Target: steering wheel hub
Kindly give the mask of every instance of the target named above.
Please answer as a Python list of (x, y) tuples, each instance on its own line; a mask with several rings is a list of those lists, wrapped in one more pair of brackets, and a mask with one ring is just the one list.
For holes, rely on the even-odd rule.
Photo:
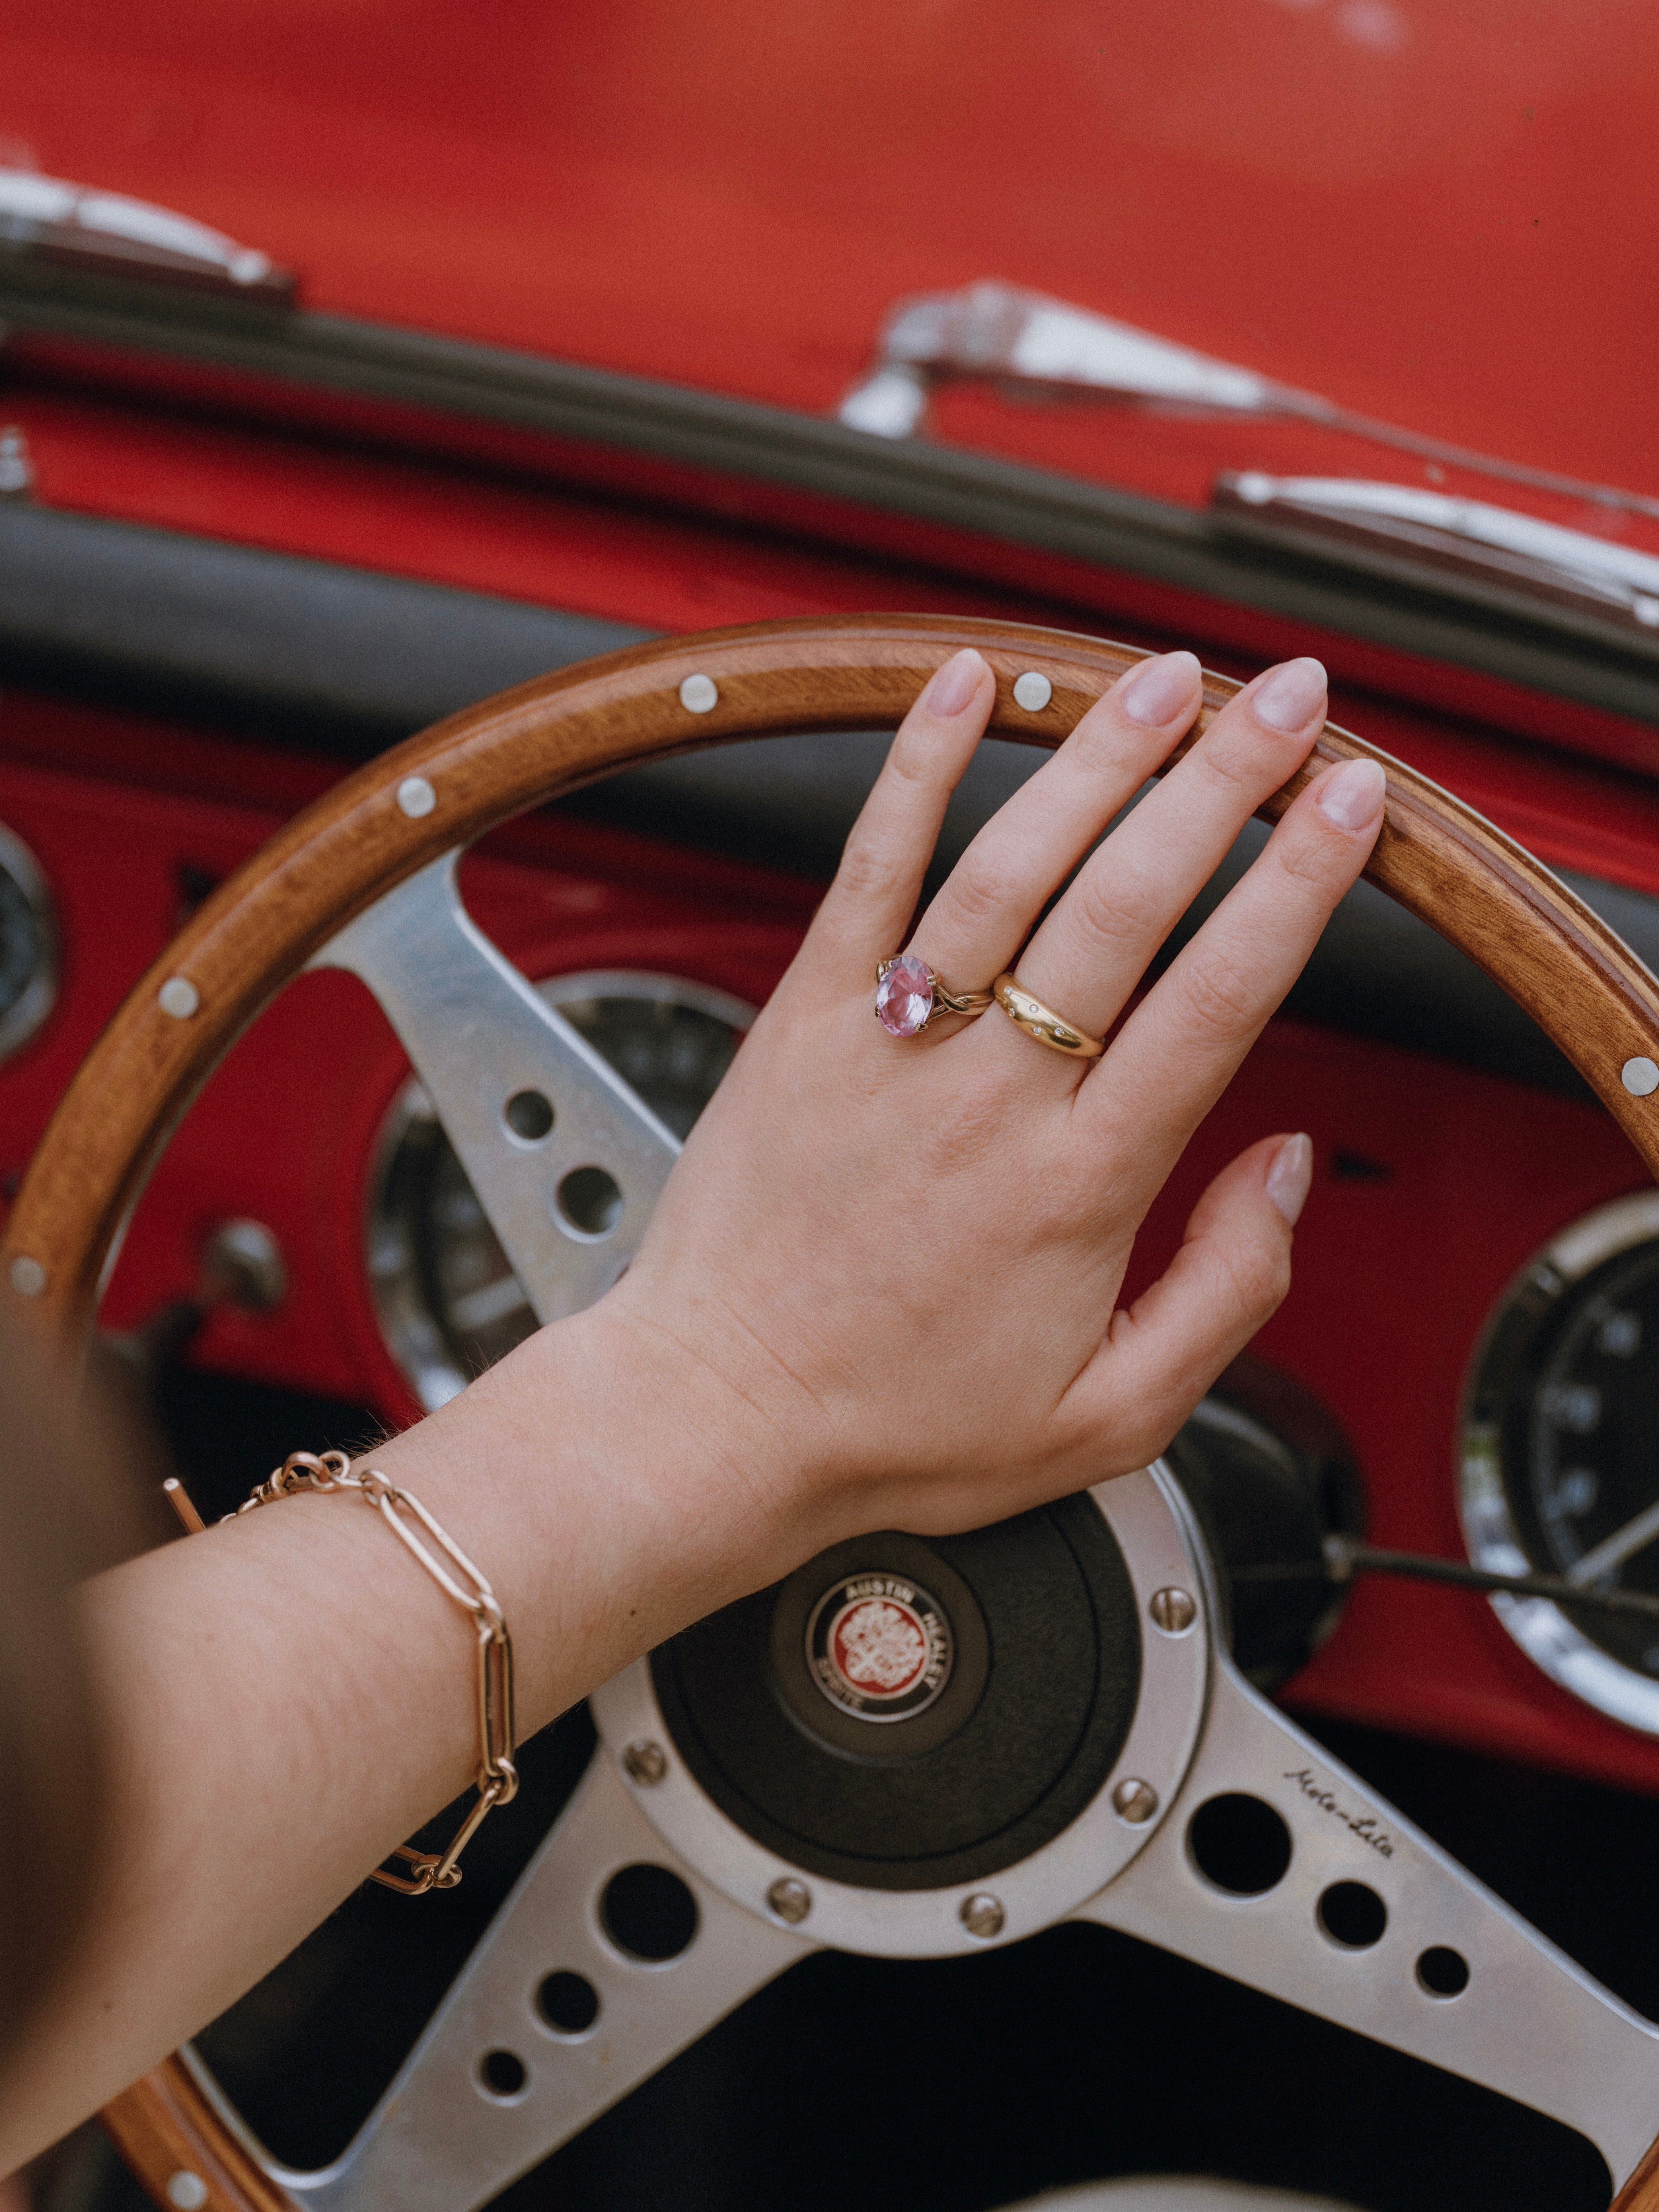
[[(812, 1935), (847, 1948), (890, 1955), (932, 1955), (1020, 1937), (1065, 1915), (1143, 1846), (1180, 1786), (1202, 1718), (1208, 1663), (1208, 1607), (1180, 1495), (1166, 1477), (1146, 1473), (967, 1535), (930, 1539), (890, 1531), (837, 1545), (785, 1580), (689, 1629), (596, 1693), (602, 1752), (628, 1780), (641, 1812), (680, 1856), (734, 1901), (766, 1916), (781, 1883), (806, 1884)], [(963, 1918), (971, 1894), (994, 1878), (1004, 1917), (993, 1940)], [(1194, 1593), (1194, 1614), (1175, 1632), (1158, 1626), (1152, 1600), (1173, 1585)], [(625, 1756), (642, 1739), (670, 1747), (665, 1773), (641, 1781)], [(1131, 1820), (1113, 1802), (1128, 1779), (1138, 1815), (1151, 1791), (1158, 1811)]]

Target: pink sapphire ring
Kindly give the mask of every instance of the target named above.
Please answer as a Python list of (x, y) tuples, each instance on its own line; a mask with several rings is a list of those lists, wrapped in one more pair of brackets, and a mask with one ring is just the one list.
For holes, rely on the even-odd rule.
[(907, 954), (884, 960), (878, 968), (874, 1012), (887, 1032), (898, 1038), (911, 1038), (944, 1014), (977, 1017), (993, 1004), (992, 991), (954, 992), (946, 988), (931, 968), (915, 956)]

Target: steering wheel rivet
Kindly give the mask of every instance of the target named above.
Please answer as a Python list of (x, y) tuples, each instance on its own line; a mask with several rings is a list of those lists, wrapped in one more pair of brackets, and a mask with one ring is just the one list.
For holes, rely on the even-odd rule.
[(1188, 1591), (1176, 1586), (1167, 1586), (1155, 1592), (1150, 1602), (1149, 1610), (1153, 1624), (1164, 1634), (1177, 1635), (1183, 1633), (1191, 1627), (1197, 1616), (1197, 1605)]
[(622, 1765), (628, 1777), (636, 1784), (649, 1786), (661, 1782), (666, 1775), (668, 1765), (666, 1754), (660, 1745), (650, 1740), (641, 1740), (629, 1744), (623, 1754)]
[(1626, 1091), (1634, 1096), (1644, 1097), (1659, 1089), (1659, 1066), (1651, 1057), (1638, 1056), (1626, 1060), (1621, 1070), (1621, 1079)]
[(397, 803), (402, 812), (410, 819), (419, 819), (429, 815), (436, 806), (436, 795), (434, 787), (426, 777), (411, 775), (402, 781), (397, 789)]
[(993, 1895), (981, 1893), (969, 1897), (960, 1908), (960, 1917), (969, 1935), (986, 1942), (1002, 1933), (1006, 1920), (1005, 1911), (1000, 1900)]
[(194, 1016), (201, 1005), (198, 988), (186, 977), (176, 974), (165, 981), (157, 994), (157, 1002), (161, 1011), (174, 1018), (184, 1020)]
[(210, 2193), (207, 2185), (200, 2175), (188, 2169), (179, 2169), (172, 2174), (166, 2185), (166, 2194), (169, 2203), (179, 2209), (179, 2212), (198, 2212), (207, 2203)]
[(1150, 1820), (1158, 1809), (1159, 1800), (1157, 1792), (1144, 1779), (1130, 1777), (1120, 1781), (1112, 1790), (1113, 1807), (1121, 1818), (1132, 1826), (1141, 1826)]
[(767, 1900), (769, 1908), (778, 1918), (791, 1925), (799, 1924), (807, 1917), (811, 1909), (811, 1897), (808, 1887), (794, 1878), (783, 1878), (775, 1882), (768, 1891)]
[(31, 1298), (40, 1297), (46, 1285), (46, 1273), (43, 1264), (31, 1255), (19, 1255), (10, 1263), (9, 1273), (9, 1283), (15, 1292), (22, 1297)]
[(1039, 672), (1029, 671), (1020, 674), (1012, 685), (1013, 700), (1021, 708), (1032, 713), (1041, 712), (1049, 704), (1053, 693), (1053, 686), (1049, 678)]
[(678, 695), (682, 706), (689, 712), (700, 714), (711, 711), (718, 702), (719, 693), (714, 682), (707, 674), (698, 672), (686, 677), (679, 685)]

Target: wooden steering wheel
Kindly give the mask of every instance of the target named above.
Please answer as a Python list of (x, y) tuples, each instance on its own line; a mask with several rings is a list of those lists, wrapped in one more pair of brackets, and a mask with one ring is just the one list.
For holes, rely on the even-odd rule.
[[(974, 1951), (1069, 1917), (1120, 1928), (1555, 2115), (1597, 2143), (1619, 2187), (1618, 2212), (1659, 2212), (1659, 2033), (1601, 1990), (1242, 1681), (1211, 1629), (1215, 1589), (1201, 1541), (1168, 1474), (1156, 1467), (1079, 1500), (1115, 1562), (1091, 1603), (1111, 1611), (1132, 1691), (1062, 1828), (1026, 1837), (1018, 1858), (943, 1853), (939, 1878), (904, 1890), (867, 1882), (823, 1851), (793, 1861), (678, 1751), (674, 1686), (643, 1659), (594, 1697), (599, 1744), (586, 1775), (380, 2105), (342, 2160), (317, 2176), (278, 2175), (231, 2118), (191, 2053), (178, 2053), (110, 2106), (105, 2121), (156, 2203), (189, 2212), (356, 2211), (472, 2212), (804, 1953), (819, 1945), (904, 1957)], [(33, 1161), (0, 1249), (0, 1291), (18, 1318), (72, 1348), (86, 1341), (117, 1236), (170, 1133), (214, 1066), (274, 994), (309, 962), (350, 968), (369, 983), (398, 1032), (505, 1249), (543, 1321), (599, 1294), (635, 1248), (672, 1156), (625, 1085), (475, 929), (455, 895), (453, 856), (501, 821), (626, 766), (739, 738), (892, 728), (938, 665), (971, 643), (996, 672), (993, 735), (1053, 748), (1139, 653), (1089, 638), (1008, 624), (878, 616), (774, 623), (655, 642), (559, 672), (453, 717), (356, 773), (296, 819), (208, 901), (123, 1006), (72, 1082)], [(1387, 820), (1366, 874), (1485, 968), (1559, 1045), (1659, 1175), (1659, 988), (1620, 939), (1533, 858), (1455, 799), (1353, 736), (1328, 726), (1314, 761), (1375, 757), (1388, 773)], [(695, 1899), (694, 1931), (672, 1960), (641, 1961), (609, 1934), (602, 1900), (616, 1869), (645, 1860), (675, 1869)], [(1220, 1887), (1194, 1863), (1194, 1825), (1218, 1800), (1265, 1802), (1286, 1838), (1284, 1862), (1265, 1888)], [(1362, 1966), (1316, 1929), (1321, 1897), (1358, 1879), (1382, 1904), (1387, 1929)], [(581, 1165), (607, 1173), (620, 1196), (606, 1225), (574, 1229), (550, 1196)], [(504, 1101), (530, 1083), (558, 1104), (548, 1146), (514, 1146), (501, 1134)], [(549, 2011), (549, 1976), (586, 1988), (593, 2014)], [(1207, 676), (1197, 734), (1238, 687)], [(1306, 779), (1304, 771), (1261, 811), (1275, 819)], [(628, 1755), (643, 1740), (664, 1759), (661, 1773)]]

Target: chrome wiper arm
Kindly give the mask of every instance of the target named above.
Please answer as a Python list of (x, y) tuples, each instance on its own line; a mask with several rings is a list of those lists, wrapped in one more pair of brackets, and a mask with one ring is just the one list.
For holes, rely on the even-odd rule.
[(1220, 477), (1212, 493), (1212, 515), (1226, 533), (1294, 550), (1297, 541), (1338, 542), (1352, 552), (1371, 553), (1397, 568), (1431, 568), (1507, 594), (1520, 594), (1626, 623), (1642, 632), (1659, 631), (1659, 558), (1633, 547), (1549, 523), (1516, 510), (1398, 484), (1346, 478), (1272, 477), (1259, 471)]
[(1482, 453), (1343, 408), (1323, 396), (1285, 385), (1118, 320), (1000, 280), (986, 279), (951, 293), (919, 295), (896, 303), (884, 324), (875, 362), (837, 410), (843, 424), (878, 435), (905, 438), (922, 428), (933, 383), (953, 378), (977, 378), (1046, 391), (1250, 416), (1299, 419), (1451, 467), (1659, 520), (1659, 499), (1589, 483)]
[(36, 260), (283, 306), (292, 304), (295, 278), (259, 250), (246, 246), (191, 218), (147, 202), (26, 170), (0, 167), (0, 266), (7, 260)]

